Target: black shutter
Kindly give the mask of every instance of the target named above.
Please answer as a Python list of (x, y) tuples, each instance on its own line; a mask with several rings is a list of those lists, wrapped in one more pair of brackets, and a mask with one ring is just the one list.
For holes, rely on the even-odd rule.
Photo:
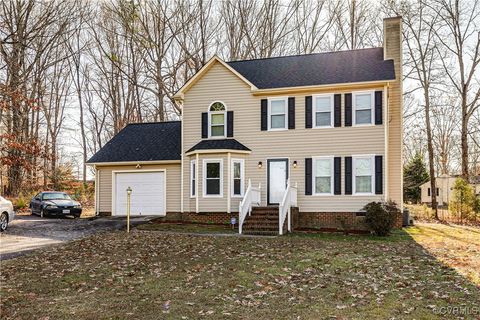
[(262, 99), (261, 102), (261, 130), (266, 132), (267, 128), (268, 108), (268, 100), (266, 99)]
[(295, 98), (293, 97), (289, 97), (288, 100), (288, 129), (295, 129)]
[(382, 194), (383, 192), (383, 167), (382, 156), (375, 156), (375, 194)]
[(339, 94), (335, 94), (334, 97), (334, 126), (337, 127), (341, 127), (341, 95)]
[(345, 157), (345, 194), (351, 195), (352, 193), (352, 157)]
[(312, 96), (306, 96), (305, 99), (305, 128), (312, 128)]
[(345, 126), (352, 126), (352, 94), (350, 93), (348, 93), (344, 95), (345, 103)]
[(428, 196), (431, 196), (431, 190), (432, 189), (428, 188)]
[(380, 125), (382, 124), (383, 110), (383, 92), (381, 91), (375, 91), (375, 123), (376, 125)]
[(341, 157), (334, 157), (334, 194), (336, 195), (340, 195), (341, 193)]
[(305, 158), (305, 195), (312, 195), (312, 158)]
[(208, 138), (208, 114), (207, 112), (203, 112), (202, 114), (201, 121), (201, 130), (202, 138)]
[(233, 137), (234, 135), (234, 118), (233, 111), (227, 111), (227, 137)]

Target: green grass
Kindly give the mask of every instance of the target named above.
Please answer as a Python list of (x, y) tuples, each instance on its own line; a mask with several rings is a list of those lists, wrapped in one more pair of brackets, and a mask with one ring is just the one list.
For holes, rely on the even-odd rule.
[[(135, 230), (129, 236), (124, 232), (105, 233), (40, 251), (32, 255), (2, 262), (1, 285), (1, 317), (7, 319), (130, 319), (134, 318), (149, 319), (352, 319), (441, 319), (445, 317), (434, 312), (435, 308), (450, 306), (480, 307), (480, 288), (431, 253), (428, 244), (414, 238), (433, 233), (450, 241), (457, 237), (454, 227), (435, 231), (436, 225), (422, 225), (407, 231), (397, 231), (392, 237), (380, 238), (326, 234), (298, 234), (274, 238), (209, 237)], [(169, 231), (194, 230), (176, 225), (174, 230), (165, 224)], [(478, 234), (478, 229), (462, 230), (468, 240), (467, 233)], [(475, 319), (474, 315), (465, 315), (465, 319)], [(194, 226), (197, 230), (206, 226)]]

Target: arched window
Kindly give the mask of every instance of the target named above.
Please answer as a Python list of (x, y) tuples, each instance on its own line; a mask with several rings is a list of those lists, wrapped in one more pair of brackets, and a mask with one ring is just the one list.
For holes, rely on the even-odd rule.
[(218, 101), (211, 104), (209, 108), (209, 137), (226, 137), (226, 109), (225, 105), (221, 102)]

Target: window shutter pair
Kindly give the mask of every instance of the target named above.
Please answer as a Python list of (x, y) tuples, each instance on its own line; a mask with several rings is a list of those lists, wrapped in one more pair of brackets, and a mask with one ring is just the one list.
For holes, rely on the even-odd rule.
[[(288, 129), (295, 129), (295, 98), (293, 97), (289, 97), (288, 100)], [(266, 99), (262, 99), (261, 102), (261, 131), (267, 131), (268, 129), (268, 100)]]
[[(375, 166), (374, 172), (375, 176), (375, 194), (383, 194), (383, 156), (375, 156), (374, 166)], [(352, 194), (352, 176), (353, 172), (352, 163), (352, 157), (345, 157), (345, 194), (350, 195)]]
[[(305, 99), (305, 128), (312, 128), (313, 126), (313, 115), (312, 96), (306, 96)], [(340, 127), (341, 125), (341, 95), (339, 94), (335, 94), (334, 97), (334, 115), (333, 113), (334, 121), (334, 127)]]
[[(375, 99), (374, 103), (375, 125), (381, 125), (383, 122), (383, 91), (375, 91), (374, 95)], [(352, 94), (347, 92), (344, 96), (345, 102), (345, 126), (352, 126), (352, 112), (353, 114), (352, 107)]]
[[(234, 116), (233, 111), (227, 111), (227, 117), (226, 121), (227, 131), (227, 137), (233, 137), (234, 135)], [(208, 138), (208, 112), (203, 112), (201, 118), (201, 131), (202, 139), (204, 139)]]
[[(305, 158), (305, 195), (312, 195), (313, 191), (312, 190), (312, 183), (313, 179), (312, 172), (312, 165), (313, 163), (312, 158)], [(341, 157), (334, 157), (334, 194), (339, 196), (341, 193)]]

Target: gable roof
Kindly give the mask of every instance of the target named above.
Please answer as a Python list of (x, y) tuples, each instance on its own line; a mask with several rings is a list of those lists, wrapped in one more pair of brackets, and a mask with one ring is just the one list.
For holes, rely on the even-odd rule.
[(186, 153), (189, 153), (194, 151), (205, 150), (226, 150), (247, 151), (251, 151), (249, 148), (234, 139), (213, 139), (211, 140), (203, 140), (198, 143), (188, 150)]
[(177, 91), (173, 97), (175, 99), (182, 99), (184, 93), (190, 89), (201, 77), (204, 74), (216, 63), (220, 63), (222, 65), (234, 74), (241, 80), (246, 84), (251, 87), (252, 90), (257, 89), (254, 84), (253, 84), (247, 79), (240, 74), (234, 69), (216, 55), (215, 55), (196, 73)]
[(88, 164), (115, 162), (135, 162), (152, 161), (181, 160), (181, 121), (169, 121), (169, 122), (141, 123), (129, 124), (118, 133), (87, 161)]
[(373, 81), (386, 81), (395, 79), (394, 65), (393, 60), (383, 60), (383, 48), (363, 49), (311, 54), (258, 59), (226, 62), (235, 70), (259, 89), (265, 89), (295, 87)]

